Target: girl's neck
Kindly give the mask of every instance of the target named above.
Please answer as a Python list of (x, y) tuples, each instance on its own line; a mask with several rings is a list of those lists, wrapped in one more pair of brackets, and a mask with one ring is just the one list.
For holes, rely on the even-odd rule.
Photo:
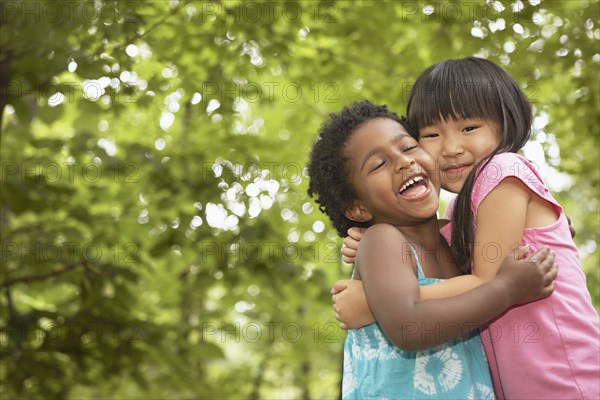
[(452, 254), (450, 248), (440, 233), (439, 228), (439, 222), (437, 218), (432, 218), (432, 220), (420, 225), (398, 228), (411, 244), (416, 252), (422, 268), (426, 276), (433, 278), (447, 279), (461, 274), (453, 260)]
[(440, 245), (441, 239), (439, 231), (439, 223), (438, 218), (434, 217), (429, 220), (419, 225), (405, 226), (397, 226), (397, 228), (411, 243), (420, 247), (429, 248), (435, 248)]

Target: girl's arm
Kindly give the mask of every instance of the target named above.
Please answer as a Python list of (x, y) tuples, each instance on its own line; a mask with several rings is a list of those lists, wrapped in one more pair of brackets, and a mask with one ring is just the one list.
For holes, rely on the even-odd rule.
[[(452, 278), (440, 283), (421, 287), (420, 294), (422, 300), (431, 299), (440, 299), (457, 295), (464, 293), (488, 281), (494, 277), (502, 262), (514, 264), (517, 260), (510, 251), (520, 243), (524, 231), (527, 208), (534, 195), (522, 182), (514, 178), (508, 178), (503, 180), (485, 197), (477, 211), (478, 226), (475, 235), (475, 244), (473, 254), (474, 269), (473, 274)], [(332, 290), (336, 314), (336, 318), (341, 322), (340, 326), (344, 329), (358, 328), (374, 321), (374, 317), (366, 303), (362, 285), (345, 281), (337, 281)], [(343, 241), (349, 249), (355, 251), (360, 240), (360, 233), (357, 228), (352, 228), (349, 232), (353, 230), (352, 238), (347, 238)], [(575, 230), (570, 226), (571, 235)], [(530, 256), (527, 260), (535, 260)], [(520, 253), (519, 258), (525, 255)]]
[[(363, 286), (362, 281), (358, 280), (337, 280), (331, 290), (332, 296), (332, 300), (336, 318), (340, 323), (340, 329), (356, 329), (370, 324), (376, 322), (367, 302)], [(504, 258), (503, 263), (507, 264), (506, 268), (510, 268), (518, 265), (519, 261), (524, 262), (535, 262), (542, 263), (545, 259), (543, 256), (545, 250), (542, 248), (525, 260), (524, 259), (529, 249), (524, 246), (520, 246), (517, 251)], [(420, 300), (424, 300), (423, 292), (429, 289), (433, 289), (440, 286), (440, 282), (420, 288)], [(433, 300), (436, 296), (430, 296)], [(445, 297), (452, 297), (453, 294)], [(462, 278), (461, 276), (453, 279)]]
[(495, 275), (504, 259), (521, 241), (525, 227), (528, 205), (531, 200), (531, 191), (520, 181), (513, 178), (503, 179), (484, 199), (477, 210), (477, 226), (472, 256), (473, 260), (473, 274), (451, 278), (441, 283), (421, 288), (421, 299), (439, 299), (460, 294), (491, 280)]
[[(426, 286), (420, 288), (420, 300), (442, 299), (462, 294), (494, 278), (502, 262), (513, 266), (527, 254), (527, 248), (519, 247), (517, 252), (513, 252), (511, 248), (517, 246), (518, 242), (514, 240), (503, 250), (498, 241), (477, 238), (474, 253), (475, 269), (473, 274), (456, 277), (434, 284)], [(485, 198), (478, 211), (478, 218), (482, 218), (477, 230), (481, 234), (485, 231), (486, 221), (490, 222), (492, 235), (498, 234), (511, 238), (522, 237), (524, 222), (522, 222), (520, 229), (518, 224), (508, 223), (506, 216), (497, 220), (502, 213), (494, 212), (499, 203), (509, 209), (516, 210), (520, 209), (525, 210), (529, 198), (527, 189), (514, 188), (515, 184), (509, 185), (503, 181)], [(332, 289), (332, 300), (336, 318), (340, 323), (341, 329), (356, 329), (375, 322), (375, 318), (367, 303), (362, 282), (349, 280), (340, 280), (335, 283)], [(344, 246), (342, 253), (349, 262), (353, 262), (364, 232), (364, 228), (351, 228), (348, 232), (349, 236), (344, 239)], [(536, 253), (526, 260), (540, 263), (544, 258)], [(497, 263), (487, 268), (481, 266), (491, 261), (492, 256)], [(495, 227), (502, 227), (509, 228), (517, 228), (504, 233)], [(440, 219), (440, 226), (448, 222)], [(507, 202), (505, 197), (513, 201)], [(524, 221), (524, 213), (520, 214)]]
[(362, 278), (366, 295), (371, 311), (389, 339), (402, 350), (412, 351), (427, 348), (458, 338), (490, 320), (512, 306), (548, 296), (553, 290), (553, 283), (556, 273), (551, 256), (538, 267), (536, 263), (525, 263), (513, 268), (502, 268), (494, 279), (464, 294), (440, 300), (421, 301), (414, 257), (406, 255), (407, 243), (402, 234), (393, 225), (379, 224), (371, 227), (365, 232), (357, 258), (357, 270)]

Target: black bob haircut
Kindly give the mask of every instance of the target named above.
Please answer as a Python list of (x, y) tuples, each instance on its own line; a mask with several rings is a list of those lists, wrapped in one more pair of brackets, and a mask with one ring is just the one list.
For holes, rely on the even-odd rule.
[(319, 129), (317, 140), (311, 150), (307, 167), (309, 178), (308, 195), (314, 198), (319, 205), (320, 211), (326, 214), (341, 237), (347, 236), (347, 230), (351, 227), (367, 227), (370, 223), (353, 221), (345, 217), (345, 212), (353, 203), (356, 198), (355, 192), (350, 184), (348, 164), (349, 159), (345, 153), (346, 144), (356, 129), (369, 120), (384, 118), (393, 120), (401, 124), (416, 140), (417, 136), (406, 120), (388, 109), (386, 105), (376, 105), (365, 99), (351, 104), (338, 113), (332, 113)]
[[(532, 116), (531, 106), (527, 97), (516, 83), (502, 68), (490, 61), (474, 56), (461, 59), (448, 59), (430, 67), (419, 76), (411, 90), (407, 109), (408, 119), (418, 130), (440, 122), (461, 119), (479, 118), (493, 120), (501, 130), (500, 145), (487, 157), (481, 161), (482, 169), (495, 154), (506, 152), (517, 153), (529, 140)], [(476, 177), (475, 170), (472, 170), (457, 198), (452, 218), (453, 224), (451, 246), (456, 265), (465, 273), (470, 273), (471, 247), (474, 240), (474, 233), (470, 208), (471, 196)]]

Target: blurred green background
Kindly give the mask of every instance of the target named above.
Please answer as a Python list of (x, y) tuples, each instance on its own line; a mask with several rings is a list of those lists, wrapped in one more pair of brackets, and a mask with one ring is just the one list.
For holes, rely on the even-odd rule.
[(306, 194), (305, 162), (319, 126), (327, 114), (364, 97), (404, 114), (410, 87), (421, 70), (442, 59), (477, 55), (501, 64), (521, 86), (533, 102), (535, 117), (532, 139), (523, 153), (539, 165), (545, 180), (572, 219), (595, 307), (600, 304), (598, 259), (600, 14), (598, 1), (265, 1), (57, 1), (0, 1), (1, 229), (0, 397), (5, 398), (334, 398), (338, 397), (344, 332), (338, 329), (331, 307), (329, 289), (335, 280), (349, 276), (350, 267), (340, 262), (340, 242), (330, 224)]

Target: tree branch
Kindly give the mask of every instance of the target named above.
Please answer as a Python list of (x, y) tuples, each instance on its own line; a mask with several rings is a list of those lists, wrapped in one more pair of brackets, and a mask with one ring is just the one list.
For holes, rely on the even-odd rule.
[(76, 263), (72, 263), (59, 270), (54, 271), (44, 274), (36, 275), (21, 277), (10, 279), (2, 283), (1, 286), (7, 288), (14, 284), (19, 282), (26, 283), (38, 281), (57, 276), (64, 274), (70, 271), (83, 264)]

